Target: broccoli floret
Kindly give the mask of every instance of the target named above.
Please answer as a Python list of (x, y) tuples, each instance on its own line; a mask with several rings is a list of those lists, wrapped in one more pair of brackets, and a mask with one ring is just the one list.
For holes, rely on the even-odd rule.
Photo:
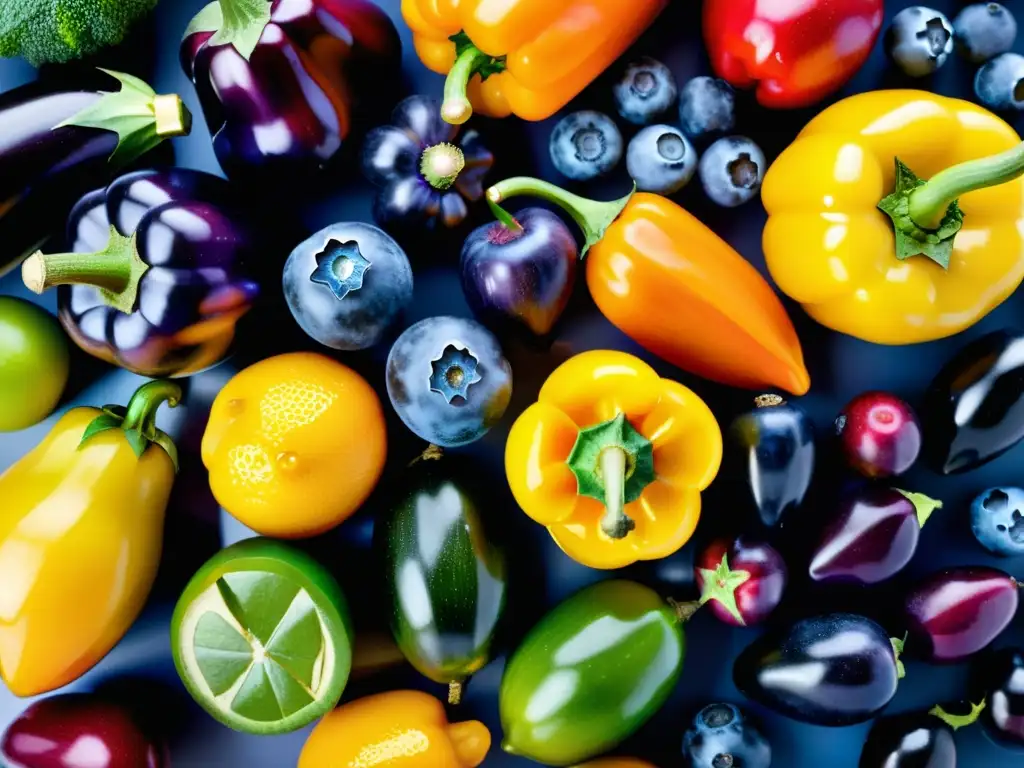
[(119, 44), (133, 23), (153, 9), (158, 0), (5, 0), (0, 6), (0, 57), (22, 56), (34, 66), (49, 62), (63, 62), (91, 54), (104, 47)]

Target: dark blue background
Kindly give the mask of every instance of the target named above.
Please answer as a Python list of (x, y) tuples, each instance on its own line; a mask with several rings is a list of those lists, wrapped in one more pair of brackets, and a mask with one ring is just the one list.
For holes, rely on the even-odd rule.
[[(992, 485), (1021, 483), (1024, 445), (965, 477), (941, 478), (921, 465), (900, 480), (902, 486), (941, 498), (946, 504), (924, 530), (919, 552), (903, 576), (873, 591), (819, 591), (804, 586), (805, 550), (847, 478), (833, 464), (827, 437), (832, 418), (851, 396), (868, 389), (887, 389), (917, 404), (933, 373), (964, 343), (1000, 326), (1024, 326), (1024, 302), (1018, 294), (977, 326), (953, 339), (910, 347), (881, 348), (829, 332), (811, 322), (795, 304), (787, 304), (802, 339), (813, 382), (812, 392), (799, 402), (812, 414), (821, 434), (821, 460), (812, 502), (781, 531), (776, 542), (789, 554), (794, 579), (779, 618), (839, 609), (862, 610), (901, 634), (891, 613), (909, 579), (950, 564), (994, 564), (1024, 579), (1024, 562), (992, 559), (970, 534), (968, 504), (975, 494)], [(209, 494), (197, 452), (210, 400), (234, 370), (275, 351), (314, 347), (285, 315), (272, 315), (263, 332), (227, 364), (190, 380), (186, 406), (161, 415), (161, 424), (176, 436), (185, 460), (171, 506), (160, 578), (147, 610), (115, 651), (73, 688), (111, 687), (162, 717), (170, 733), (173, 764), (182, 768), (281, 768), (295, 763), (308, 730), (276, 738), (237, 735), (204, 715), (184, 693), (171, 663), (167, 623), (175, 599), (193, 570), (218, 547), (252, 534), (219, 510)], [(591, 348), (620, 348), (637, 354), (705, 396), (723, 425), (748, 406), (751, 394), (712, 385), (658, 363), (610, 325), (592, 305), (581, 282), (554, 347), (546, 352), (510, 345), (505, 348), (515, 371), (515, 396), (501, 427), (465, 451), (490, 471), (494, 513), (505, 521), (515, 571), (505, 639), (512, 648), (544, 610), (586, 583), (608, 576), (570, 562), (513, 504), (502, 476), (502, 452), (508, 425), (535, 396), (546, 375), (566, 356)], [(742, 700), (730, 681), (732, 659), (755, 635), (755, 630), (730, 630), (702, 611), (687, 628), (688, 658), (678, 690), (657, 717), (619, 751), (666, 767), (680, 764), (678, 744), (691, 715), (713, 699)], [(178, 64), (177, 43), (190, 17), (204, 0), (163, 0), (152, 20), (137, 30), (129, 47), (104, 57), (103, 62), (149, 78), (159, 92), (181, 92), (198, 119), (191, 137), (175, 141), (179, 165), (219, 172), (197, 101)], [(277, 231), (264, 256), (269, 263), (282, 263), (290, 246), (322, 226), (341, 220), (369, 220), (372, 191), (353, 171), (334, 170), (325, 190), (292, 189), (282, 186), (257, 190), (256, 212)], [(753, 529), (753, 518), (734, 462), (728, 462), (705, 498), (703, 518), (694, 543), (666, 562), (629, 569), (626, 574), (682, 599), (692, 595), (690, 569), (694, 546), (715, 533)], [(773, 746), (776, 767), (855, 767), (868, 725), (833, 730), (800, 725), (754, 707)], [(365, 550), (375, 498), (361, 517), (306, 545), (338, 574), (356, 608), (361, 632), (380, 627), (373, 566)], [(408, 248), (415, 270), (415, 301), (406, 322), (440, 314), (469, 315), (456, 277), (458, 242), (422, 242)], [(699, 3), (676, 0), (634, 50), (666, 61), (681, 83), (709, 69), (700, 38)], [(543, 123), (476, 121), (500, 159), (495, 175), (529, 172), (557, 181), (545, 149), (555, 118)], [(755, 264), (763, 268), (759, 237), (766, 216), (758, 201), (728, 212), (708, 204), (696, 181), (677, 198)], [(914, 82), (891, 70), (879, 43), (868, 65), (840, 95), (886, 87), (920, 87), (969, 98), (975, 67), (954, 57), (936, 77)], [(922, 707), (966, 695), (969, 666), (933, 667), (912, 661), (890, 712)], [(71, 385), (62, 406), (123, 402), (141, 380), (76, 354)], [(737, 131), (752, 136), (773, 158), (816, 111), (767, 112), (744, 96)], [(487, 721), (498, 743), (497, 695), (503, 660), (498, 659), (473, 679), (459, 713)], [(961, 767), (1001, 765), (1015, 757), (989, 743), (978, 726), (957, 734)], [(397, 11), (399, 0), (379, 0), (402, 28), (407, 86), (420, 92), (439, 94), (442, 80), (419, 65)], [(372, 691), (414, 686), (442, 693), (410, 671), (400, 669), (348, 687), (347, 698)], [(49, 430), (54, 418), (21, 433), (0, 435), (0, 470), (10, 465)], [(382, 394), (385, 347), (365, 354), (337, 356), (364, 373)], [(420, 448), (390, 412), (391, 465), (400, 466)], [(19, 60), (0, 62), (0, 89), (7, 90), (35, 77), (35, 71)], [(571, 105), (611, 110), (608, 82), (598, 82)], [(595, 196), (622, 194), (628, 183), (621, 168), (612, 180), (580, 189)], [(6, 725), (26, 704), (1, 691), (0, 718)], [(511, 768), (532, 763), (504, 756), (495, 746), (484, 765)], [(1024, 618), (1018, 617), (997, 645), (1024, 642)], [(26, 295), (16, 274), (0, 279), (0, 293)], [(933, 4), (951, 16), (965, 3), (939, 0)], [(889, 0), (886, 20), (910, 2)], [(45, 76), (68, 77), (74, 69), (54, 68)], [(1024, 20), (1024, 4), (1010, 0), (1008, 4)], [(52, 295), (41, 301), (53, 310)]]

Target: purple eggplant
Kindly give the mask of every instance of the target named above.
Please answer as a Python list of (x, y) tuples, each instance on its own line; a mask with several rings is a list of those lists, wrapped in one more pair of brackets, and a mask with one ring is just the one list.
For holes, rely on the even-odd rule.
[(938, 705), (929, 710), (903, 713), (878, 719), (869, 733), (861, 754), (859, 768), (957, 768), (957, 752), (953, 732), (977, 721), (985, 707), (984, 703), (955, 702), (951, 704)]
[(987, 657), (981, 669), (980, 682), (986, 694), (986, 705), (983, 720), (986, 732), (994, 742), (1009, 749), (1024, 750), (1024, 647), (1000, 649)]
[(365, 0), (218, 0), (207, 5), (190, 23), (180, 47), (182, 68), (196, 86), (220, 165), (229, 176), (270, 177), (286, 180), (314, 171), (335, 158), (349, 139), (394, 102), (394, 85), (400, 82), (401, 43), (393, 23), (381, 8)]
[(253, 274), (253, 237), (242, 223), (224, 179), (184, 168), (164, 171), (142, 171), (124, 175), (109, 186), (84, 195), (69, 215), (67, 238), (74, 252), (62, 254), (36, 253), (22, 264), (23, 281), (35, 293), (58, 285), (58, 316), (66, 331), (82, 349), (103, 360), (148, 377), (186, 376), (216, 364), (228, 353), (234, 339), (236, 323), (249, 311), (260, 291)]
[(158, 96), (146, 83), (130, 75), (106, 71), (122, 85), (119, 91), (111, 92), (88, 89), (55, 88), (52, 83), (35, 82), (0, 94), (0, 238), (3, 254), (0, 258), (0, 275), (13, 268), (54, 233), (62, 231), (64, 219), (77, 199), (114, 171), (128, 165), (170, 137), (189, 134), (191, 115), (176, 94)]
[(544, 336), (551, 332), (570, 299), (575, 282), (579, 255), (574, 235), (556, 214), (541, 208), (526, 208), (513, 218), (498, 208), (499, 220), (479, 227), (468, 236), (462, 249), (460, 267), (463, 290), (474, 313), (486, 324), (498, 330), (525, 330), (537, 336)]
[(976, 566), (951, 569), (933, 574), (911, 590), (906, 599), (904, 613), (909, 635), (907, 650), (932, 662), (959, 662), (982, 650), (1000, 635), (1013, 619), (1019, 603), (1019, 583), (1003, 571), (987, 567)]
[(917, 547), (921, 529), (935, 510), (943, 504), (922, 494), (875, 486), (864, 486), (841, 502), (838, 513), (828, 526), (812, 557), (809, 569), (810, 577), (816, 581), (836, 580), (874, 585), (895, 575), (912, 559)]
[(390, 125), (376, 128), (368, 134), (362, 154), (362, 168), (367, 179), (380, 188), (373, 207), (374, 220), (382, 227), (401, 234), (455, 228), (468, 216), (468, 204), (482, 199), (484, 177), (493, 164), (494, 158), (475, 131), (468, 131), (460, 135), (460, 127), (445, 122), (440, 115), (440, 103), (426, 96), (413, 95), (400, 102), (393, 111)]
[(765, 634), (743, 651), (734, 664), (734, 683), (744, 695), (792, 719), (823, 726), (846, 726), (870, 720), (886, 707), (896, 692), (902, 669), (894, 643), (877, 623), (863, 616), (839, 613), (802, 620), (782, 632)]

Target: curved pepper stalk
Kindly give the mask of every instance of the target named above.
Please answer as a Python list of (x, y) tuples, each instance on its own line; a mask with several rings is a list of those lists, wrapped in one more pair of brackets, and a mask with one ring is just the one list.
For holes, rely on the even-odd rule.
[(172, 439), (164, 432), (156, 427), (155, 420), (160, 405), (165, 402), (173, 409), (181, 402), (182, 390), (178, 384), (166, 380), (147, 382), (133, 394), (126, 407), (108, 405), (103, 407), (103, 413), (87, 425), (79, 444), (79, 450), (98, 434), (115, 429), (121, 430), (136, 456), (140, 459), (150, 445), (155, 445), (166, 452), (177, 472), (179, 465), (177, 449)]

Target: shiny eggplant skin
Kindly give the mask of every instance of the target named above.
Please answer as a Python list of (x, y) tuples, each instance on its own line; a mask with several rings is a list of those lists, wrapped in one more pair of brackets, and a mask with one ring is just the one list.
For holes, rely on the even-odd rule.
[(986, 692), (986, 707), (982, 715), (982, 722), (986, 732), (994, 742), (1008, 749), (1024, 752), (1024, 647), (1000, 649), (985, 659), (981, 674), (981, 682)]
[(996, 458), (1024, 439), (1024, 334), (1014, 330), (1005, 329), (988, 334), (970, 343), (943, 367), (930, 386), (922, 411), (925, 431), (925, 448), (930, 463), (936, 470), (948, 475), (968, 471)]
[(738, 458), (745, 463), (747, 483), (760, 518), (766, 526), (776, 526), (789, 510), (799, 507), (810, 486), (815, 463), (815, 449), (813, 425), (803, 409), (776, 396), (762, 396), (756, 399), (756, 408), (735, 418), (731, 433)]
[(877, 623), (865, 617), (852, 614), (836, 613), (798, 621), (786, 630), (762, 636), (741, 653), (734, 665), (733, 672), (735, 685), (746, 696), (773, 710), (798, 721), (825, 726), (846, 726), (870, 720), (886, 707), (896, 693), (899, 674), (896, 655), (889, 637)]
[(680, 676), (685, 648), (682, 626), (673, 608), (653, 590), (631, 581), (609, 580), (587, 587), (553, 609), (532, 629), (508, 662), (500, 688), (500, 717), (505, 737), (503, 750), (551, 766), (572, 766), (613, 748), (640, 728), (666, 702)]
[(248, 61), (232, 44), (214, 44), (215, 30), (194, 30), (181, 41), (180, 60), (186, 75), (194, 82), (213, 140), (214, 151), (225, 173), (232, 177), (271, 178), (288, 183), (298, 174), (310, 174), (331, 161), (351, 137), (366, 128), (367, 122), (394, 103), (394, 84), (400, 82), (401, 45), (396, 28), (384, 11), (368, 0), (272, 0), (269, 18)]
[(438, 683), (461, 683), (490, 661), (496, 633), (505, 605), (507, 588), (506, 557), (503, 549), (496, 545), (481, 513), (485, 508), (471, 481), (472, 468), (456, 457), (430, 458), (430, 451), (399, 478), (400, 487), (388, 511), (383, 514), (375, 527), (375, 545), (382, 556), (391, 630), (402, 653), (421, 674)]
[(66, 331), (83, 350), (108, 362), (148, 377), (185, 376), (213, 366), (229, 353), (235, 334), (236, 323), (248, 312), (259, 295), (261, 286), (253, 279), (254, 239), (231, 200), (230, 188), (223, 179), (195, 170), (172, 169), (164, 171), (140, 171), (122, 176), (108, 187), (89, 193), (78, 202), (69, 216), (67, 238), (75, 253), (88, 254), (105, 248), (112, 225), (125, 238), (135, 234), (140, 257), (150, 267), (139, 280), (137, 303), (129, 315), (109, 305), (98, 287), (87, 284), (60, 285), (58, 289), (58, 316)]
[(938, 717), (925, 712), (916, 712), (881, 718), (873, 725), (861, 753), (859, 768), (957, 768), (957, 753), (952, 729)]

